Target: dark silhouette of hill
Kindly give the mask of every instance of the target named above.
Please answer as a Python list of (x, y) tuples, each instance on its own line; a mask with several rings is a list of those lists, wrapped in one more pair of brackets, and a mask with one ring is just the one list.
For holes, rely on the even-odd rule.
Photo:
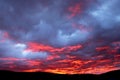
[(23, 72), (18, 72), (6, 71), (2, 70), (1, 69), (0, 74), (1, 79), (0, 80), (120, 80), (120, 70), (113, 71), (99, 75), (87, 74), (79, 74), (81, 75), (77, 74), (72, 75), (64, 74), (57, 74), (42, 72), (29, 72), (31, 73)]
[(103, 80), (104, 77), (104, 80), (120, 80), (120, 70), (113, 70), (115, 71), (111, 71), (100, 75), (98, 75), (99, 80)]

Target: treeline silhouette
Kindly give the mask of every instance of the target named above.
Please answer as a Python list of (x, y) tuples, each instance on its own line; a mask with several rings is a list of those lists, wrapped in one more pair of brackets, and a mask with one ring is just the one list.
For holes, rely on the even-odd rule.
[(113, 71), (105, 73), (100, 75), (86, 74), (76, 74), (72, 75), (64, 74), (56, 74), (44, 72), (15, 72), (2, 70), (0, 72), (0, 80), (120, 80), (120, 70)]

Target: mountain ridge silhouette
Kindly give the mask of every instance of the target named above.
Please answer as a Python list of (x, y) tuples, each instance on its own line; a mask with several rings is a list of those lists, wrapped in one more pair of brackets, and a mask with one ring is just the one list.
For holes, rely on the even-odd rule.
[(53, 73), (41, 72), (16, 72), (4, 70), (0, 70), (1, 78), (3, 78), (5, 80), (120, 80), (120, 70), (111, 71), (109, 72), (98, 75), (94, 74), (69, 74), (71, 75), (67, 74), (57, 74)]

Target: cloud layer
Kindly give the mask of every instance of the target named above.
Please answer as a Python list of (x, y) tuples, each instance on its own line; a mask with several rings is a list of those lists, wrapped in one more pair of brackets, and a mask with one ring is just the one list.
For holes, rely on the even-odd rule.
[(119, 6), (120, 0), (48, 0), (22, 0), (18, 1), (14, 0), (0, 0), (0, 57), (0, 69), (4, 70), (23, 71), (28, 71), (26, 72), (35, 71), (40, 71), (47, 72), (75, 74), (86, 73), (92, 73), (96, 74), (105, 72), (120, 68), (119, 64), (120, 62), (119, 56), (120, 50), (120, 31), (119, 33), (120, 27), (120, 11)]

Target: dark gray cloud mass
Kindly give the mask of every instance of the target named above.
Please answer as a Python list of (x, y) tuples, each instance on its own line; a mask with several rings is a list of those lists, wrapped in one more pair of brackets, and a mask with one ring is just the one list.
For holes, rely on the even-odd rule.
[[(69, 42), (70, 40), (70, 43), (72, 38), (78, 39), (76, 37), (76, 35), (77, 33), (84, 36), (81, 37), (81, 40), (79, 39), (81, 42), (82, 38), (87, 38), (85, 37), (89, 34), (87, 33), (77, 32), (71, 25), (73, 20), (67, 20), (66, 18), (67, 12), (64, 11), (67, 10), (67, 7), (71, 6), (67, 3), (70, 3), (70, 1), (64, 1), (64, 3), (61, 1), (53, 1), (55, 0), (47, 1), (31, 1), (33, 0), (27, 1), (27, 0), (25, 1), (3, 1), (3, 5), (1, 2), (3, 8), (2, 7), (1, 20), (2, 20), (1, 27), (2, 30), (8, 30), (8, 31), (12, 37), (13, 36), (16, 40), (17, 39), (21, 41), (36, 41), (49, 44), (61, 45), (66, 44), (66, 46)], [(69, 40), (67, 39), (67, 42), (64, 43), (64, 40), (60, 40), (60, 39), (64, 38), (64, 35), (67, 37), (67, 36), (71, 39)], [(75, 33), (75, 36), (72, 36), (72, 34), (74, 35)], [(59, 40), (57, 39), (55, 38), (60, 38)], [(77, 0), (80, 2), (83, 2), (81, 1)], [(3, 9), (4, 7), (6, 9)], [(59, 43), (62, 42), (63, 41), (63, 43)], [(63, 37), (60, 36), (62, 36), (63, 34)], [(58, 43), (53, 43), (56, 42)], [(35, 38), (32, 38), (33, 37)]]
[[(66, 53), (69, 53), (69, 56), (74, 57), (77, 59), (88, 60), (96, 60), (96, 63), (99, 58), (98, 56), (102, 56), (103, 57), (99, 59), (106, 59), (110, 61), (113, 61), (114, 66), (118, 66), (117, 65), (120, 61), (119, 59), (115, 60), (114, 58), (119, 56), (119, 52), (120, 46), (119, 47), (120, 35), (120, 10), (119, 5), (120, 1), (118, 0), (0, 0), (0, 54), (0, 59), (7, 57), (22, 58), (24, 58), (34, 60), (40, 59), (43, 60), (50, 56), (50, 60), (52, 56), (54, 57), (58, 55), (60, 57), (58, 60), (66, 59)], [(84, 49), (75, 51), (73, 50), (76, 49), (72, 47), (77, 45), (82, 45)], [(29, 43), (37, 43), (31, 46), (35, 46), (29, 49), (31, 49), (32, 50), (26, 50), (30, 48), (29, 47)], [(65, 50), (62, 48), (67, 47), (67, 49), (71, 50), (70, 52), (65, 49)], [(112, 51), (117, 51), (114, 55), (110, 53), (112, 53)], [(51, 53), (56, 53), (57, 55), (53, 54)], [(59, 52), (64, 54), (59, 54)], [(41, 47), (45, 47), (46, 48), (41, 48)], [(107, 51), (102, 51), (102, 50), (106, 50)], [(48, 45), (47, 47), (44, 45)], [(53, 58), (53, 62), (55, 61)], [(71, 47), (73, 48), (68, 48)], [(111, 54), (106, 54), (109, 53)]]

